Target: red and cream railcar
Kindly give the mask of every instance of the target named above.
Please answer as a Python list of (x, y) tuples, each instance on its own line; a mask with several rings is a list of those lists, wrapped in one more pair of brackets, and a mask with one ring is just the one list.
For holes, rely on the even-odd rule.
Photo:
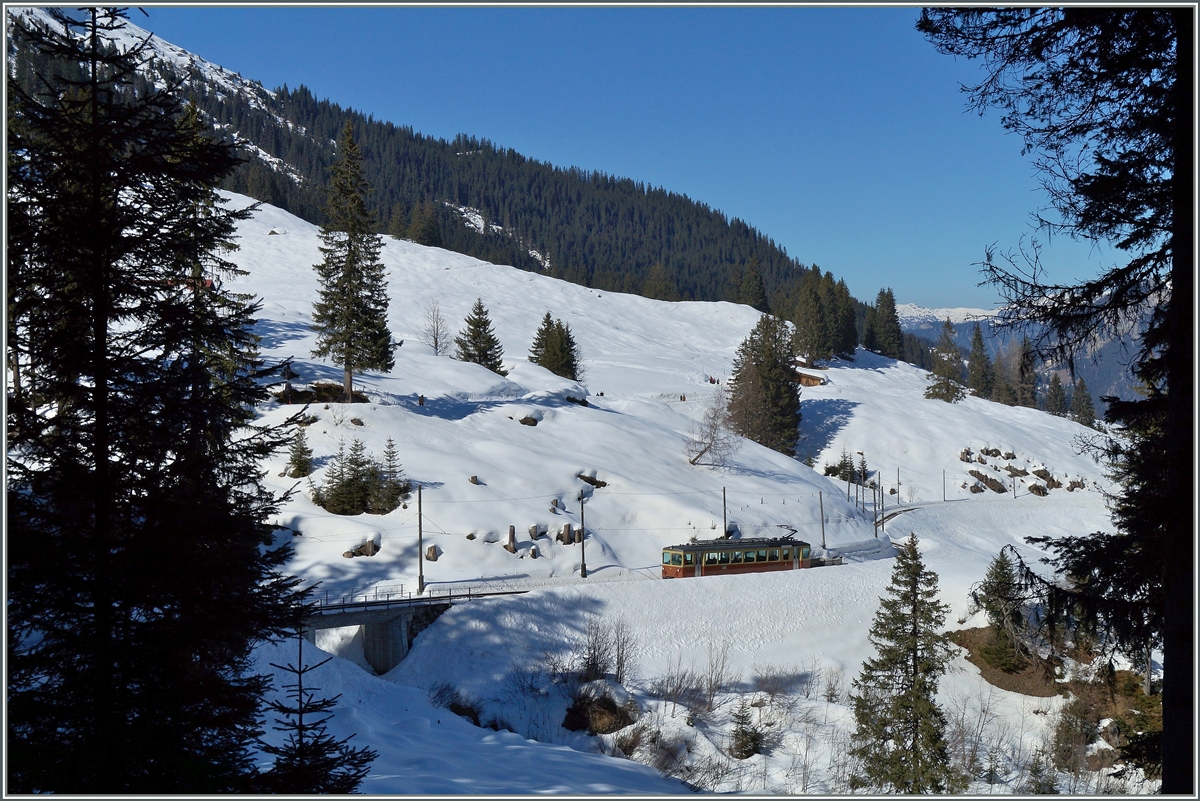
[(784, 537), (778, 538), (723, 539), (698, 541), (667, 547), (662, 550), (662, 577), (668, 578), (722, 575), (808, 568), (812, 566), (810, 545), (802, 541)]

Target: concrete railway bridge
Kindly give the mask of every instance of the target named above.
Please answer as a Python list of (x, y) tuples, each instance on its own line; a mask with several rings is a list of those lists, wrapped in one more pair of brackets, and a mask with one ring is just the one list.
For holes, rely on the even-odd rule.
[(432, 606), (445, 606), (493, 596), (519, 594), (526, 590), (474, 591), (470, 589), (455, 591), (451, 588), (443, 591), (430, 591), (420, 594), (397, 592), (342, 596), (338, 598), (317, 598), (314, 612), (303, 622), (303, 637), (315, 645), (315, 632), (320, 629), (358, 626), (362, 632), (365, 658), (374, 670), (381, 675), (389, 671), (408, 655), (410, 626), (414, 617), (422, 610)]

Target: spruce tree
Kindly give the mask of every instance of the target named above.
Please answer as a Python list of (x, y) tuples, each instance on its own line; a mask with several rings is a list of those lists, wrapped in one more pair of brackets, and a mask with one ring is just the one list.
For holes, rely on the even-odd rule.
[(408, 228), (408, 214), (404, 205), (400, 203), (397, 203), (392, 206), (391, 214), (389, 218), (388, 229), (387, 233), (395, 239), (402, 239), (407, 238)]
[(962, 373), (961, 354), (954, 338), (954, 329), (947, 318), (943, 325), (940, 337), (933, 354), (934, 363), (930, 378), (930, 383), (925, 392), (925, 398), (937, 399), (956, 404), (964, 397), (965, 391), (961, 383)]
[(762, 733), (753, 725), (751, 710), (743, 699), (738, 707), (731, 715), (732, 727), (730, 738), (729, 755), (736, 759), (743, 760), (761, 752), (762, 743)]
[(1020, 348), (1017, 366), (1016, 381), (1014, 387), (1016, 395), (1016, 405), (1033, 408), (1037, 408), (1037, 379), (1032, 346), (1027, 338), (1023, 338)]
[(994, 636), (994, 643), (980, 648), (981, 656), (996, 669), (1012, 672), (1022, 668), (1027, 664), (1021, 653), (1020, 638), (1024, 626), (1023, 599), (1016, 571), (1016, 565), (1004, 549), (989, 564), (984, 580), (971, 591), (971, 602), (985, 612)]
[(855, 302), (843, 280), (838, 280), (836, 287), (836, 306), (833, 310), (833, 350), (836, 355), (853, 358), (858, 342), (855, 308)]
[(879, 352), (879, 346), (876, 325), (876, 318), (877, 316), (875, 307), (868, 307), (865, 318), (862, 340), (862, 345), (864, 349), (874, 352)]
[(1092, 397), (1082, 377), (1078, 377), (1073, 392), (1070, 405), (1069, 418), (1083, 425), (1095, 428), (1095, 413)]
[(293, 441), (289, 454), (289, 461), (287, 467), (287, 475), (294, 478), (304, 477), (310, 475), (312, 471), (313, 450), (307, 444), (304, 427), (300, 427)]
[(257, 425), (255, 406), (268, 398), (256, 379), (271, 372), (257, 355), (252, 300), (223, 289), (220, 280), (237, 272), (221, 255), (233, 246), (235, 224), (253, 212), (226, 210), (215, 186), (238, 164), (231, 146), (214, 141), (196, 112), (180, 106), (178, 82), (161, 89), (135, 80), (137, 66), (148, 57), (144, 46), (113, 46), (126, 19), (122, 10), (90, 8), (78, 20), (59, 9), (49, 9), (59, 28), (34, 30), (10, 17), (14, 39), (43, 56), (29, 89), (9, 83), (8, 199), (21, 259), (9, 261), (10, 299), (26, 365), (21, 389), (37, 402), (24, 404), (18, 426), (9, 418), (7, 497), (7, 791), (15, 793), (213, 794), (243, 791), (254, 772), (252, 748), (267, 677), (251, 673), (252, 648), (298, 623), (304, 612), (296, 581), (279, 575), (289, 549), (275, 546), (273, 518), (281, 502), (262, 485), (261, 461), (291, 440), (290, 428)]
[(370, 186), (363, 175), (361, 153), (353, 137), (353, 127), (348, 119), (338, 143), (339, 158), (333, 166), (325, 211), (328, 221), (320, 230), (322, 262), (313, 266), (320, 279), (318, 299), (314, 304), (312, 318), (318, 344), (311, 354), (319, 358), (329, 357), (343, 369), (345, 393), (344, 402), (351, 403), (353, 396), (353, 376), (366, 370), (390, 371), (394, 365), (394, 344), (387, 325), (388, 297), (384, 265), (379, 259), (383, 239), (375, 231), (374, 218), (365, 205)]
[(959, 791), (962, 781), (950, 764), (945, 734), (946, 720), (936, 701), (938, 681), (951, 660), (951, 648), (947, 636), (939, 633), (949, 607), (937, 600), (937, 575), (923, 566), (915, 534), (906, 541), (896, 545), (897, 555), (889, 585), (868, 635), (877, 655), (864, 662), (861, 673), (853, 682), (852, 700), (856, 725), (850, 753), (860, 761), (863, 773), (852, 780), (852, 786), (878, 788), (888, 793), (949, 793)]
[[(1121, 424), (1134, 429), (1160, 421), (1166, 431), (1146, 479), (1160, 481), (1170, 502), (1154, 508), (1150, 526), (1134, 531), (1130, 541), (1141, 547), (1161, 544), (1171, 556), (1160, 561), (1163, 645), (1163, 794), (1195, 794), (1195, 515), (1191, 504), (1177, 502), (1194, 494), (1195, 476), (1195, 190), (1195, 8), (1184, 7), (925, 9), (917, 26), (941, 52), (975, 59), (988, 66), (976, 86), (968, 88), (970, 106), (979, 111), (990, 105), (1005, 109), (1001, 123), (1024, 140), (1025, 151), (1040, 154), (1036, 162), (1058, 215), (1048, 230), (1093, 241), (1109, 242), (1123, 255), (1098, 275), (1070, 285), (1045, 285), (1040, 269), (1027, 273), (1018, 253), (1003, 258), (1010, 270), (989, 254), (984, 263), (989, 282), (1002, 289), (1008, 319), (1017, 324), (1032, 323), (1044, 332), (1039, 355), (1067, 363), (1099, 338), (1133, 328), (1141, 331), (1134, 372), (1158, 391), (1123, 410)], [(1120, 599), (1130, 607), (1144, 607), (1145, 596), (1100, 597), (1102, 582), (1086, 584), (1072, 601), (1091, 607)], [(1119, 588), (1140, 590), (1138, 583)]]
[(993, 374), (993, 367), (985, 346), (980, 325), (976, 321), (972, 331), (971, 347), (968, 359), (968, 370), (967, 387), (975, 396), (983, 398), (990, 398), (992, 394)]
[(437, 207), (431, 200), (414, 206), (411, 219), (406, 238), (418, 244), (433, 247), (441, 247), (443, 240), (437, 218)]
[(661, 262), (655, 262), (646, 272), (645, 276), (640, 285), (640, 294), (647, 298), (668, 301), (679, 301), (679, 296), (674, 277)]
[(745, 340), (740, 344), (735, 357), (730, 385), (729, 416), (731, 426), (736, 433), (792, 457), (798, 437), (799, 397), (791, 364), (790, 337), (785, 323), (774, 316), (764, 314)]
[(877, 352), (886, 357), (899, 360), (903, 358), (903, 336), (898, 317), (894, 296), (892, 289), (888, 288), (880, 291), (876, 299), (875, 312), (873, 319), (876, 348)]
[(545, 356), (547, 348), (547, 344), (554, 331), (554, 322), (549, 312), (547, 310), (535, 334), (529, 353), (529, 360), (536, 364), (541, 364)]
[(479, 364), (504, 377), (507, 373), (502, 366), (503, 350), (492, 329), (492, 324), (480, 297), (476, 301), (471, 311), (465, 320), (465, 327), (455, 339), (458, 360)]
[(293, 676), (294, 682), (285, 686), (287, 701), (273, 700), (267, 705), (276, 715), (274, 730), (286, 733), (286, 741), (281, 745), (263, 741), (262, 751), (276, 758), (272, 767), (257, 779), (254, 790), (259, 793), (288, 795), (341, 794), (355, 793), (379, 753), (367, 747), (351, 747), (348, 742), (353, 736), (338, 740), (328, 733), (326, 725), (333, 716), (332, 711), (341, 695), (319, 699), (312, 687), (305, 687), (305, 677), (331, 660), (332, 656), (314, 664), (305, 665), (303, 654), (304, 638), (297, 632), (297, 662), (284, 665), (270, 663), (276, 668)]
[(405, 477), (393, 439), (389, 438), (386, 443), (383, 462), (375, 465), (373, 482), (370, 489), (366, 511), (373, 514), (386, 514), (397, 508), (410, 494), (410, 483)]
[(1066, 417), (1069, 409), (1065, 390), (1057, 373), (1052, 373), (1046, 396), (1046, 411), (1055, 416), (1062, 417)]
[(762, 313), (766, 313), (768, 309), (768, 300), (760, 266), (757, 257), (751, 257), (742, 271), (738, 288), (737, 302), (748, 305)]
[(826, 322), (826, 310), (819, 293), (816, 281), (808, 280), (802, 282), (800, 296), (794, 314), (795, 331), (793, 337), (793, 348), (797, 355), (804, 357), (806, 366), (812, 367), (817, 359), (830, 359), (833, 350), (830, 336)]
[(568, 326), (560, 320), (552, 320), (547, 311), (534, 337), (529, 356), (530, 361), (543, 367), (560, 376), (573, 380), (579, 380), (580, 374), (579, 365), (578, 348)]

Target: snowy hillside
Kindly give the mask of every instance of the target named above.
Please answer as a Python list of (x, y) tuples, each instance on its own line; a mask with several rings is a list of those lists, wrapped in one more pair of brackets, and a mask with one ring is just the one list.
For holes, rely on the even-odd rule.
[[(340, 656), (315, 674), (326, 694), (342, 693), (333, 728), (381, 751), (362, 790), (378, 793), (687, 792), (687, 786), (631, 761), (594, 752), (614, 749), (614, 736), (590, 737), (560, 727), (568, 701), (545, 667), (570, 656), (590, 624), (620, 625), (631, 635), (635, 662), (625, 683), (643, 717), (679, 747), (675, 773), (706, 789), (836, 792), (842, 787), (838, 756), (854, 723), (844, 693), (871, 649), (865, 636), (891, 572), (891, 540), (915, 531), (955, 621), (967, 618), (967, 591), (1005, 543), (1036, 557), (1022, 537), (1087, 532), (1107, 528), (1101, 469), (1071, 446), (1084, 429), (1058, 417), (969, 398), (954, 406), (924, 398), (925, 372), (864, 352), (823, 372), (829, 383), (802, 390), (800, 455), (817, 469), (746, 441), (726, 469), (689, 465), (683, 447), (688, 424), (728, 378), (736, 348), (758, 318), (754, 309), (727, 303), (667, 303), (595, 290), (387, 237), (382, 256), (389, 272), (392, 334), (403, 341), (392, 372), (357, 378), (370, 403), (313, 405), (307, 435), (316, 457), (318, 485), (338, 444), (358, 437), (375, 456), (392, 437), (407, 475), (423, 486), (424, 543), (440, 553), (423, 571), (430, 588), (516, 588), (529, 592), (454, 606), (417, 637), (410, 655), (385, 677), (371, 676), (356, 629), (318, 631), (317, 646)], [(258, 329), (267, 358), (295, 357), (296, 385), (341, 378), (340, 368), (310, 358), (318, 229), (267, 205), (241, 226), (236, 262), (249, 272), (233, 284), (264, 299)], [(289, 571), (329, 592), (416, 589), (416, 501), (385, 516), (335, 517), (310, 502), (304, 481), (278, 521), (300, 532)], [(658, 579), (661, 547), (720, 535), (723, 487), (730, 519), (746, 537), (780, 533), (784, 523), (821, 551), (823, 505), (825, 544), (847, 564), (807, 571), (671, 581)], [(996, 731), (1011, 755), (999, 787), (1011, 792), (1062, 699), (1035, 699), (991, 688), (961, 656), (942, 686), (943, 703), (975, 708), (986, 698), (997, 715)], [(454, 332), (477, 297), (483, 299), (503, 347), (508, 378), (435, 354), (419, 341), (427, 302), (436, 301)], [(871, 521), (821, 469), (844, 452), (863, 457), (886, 492), (886, 509), (904, 508), (877, 540)], [(583, 354), (584, 382), (565, 381), (525, 360), (535, 330), (546, 311), (569, 323)], [(662, 699), (663, 678), (723, 661), (730, 678), (711, 712), (693, 721)], [(730, 712), (742, 696), (758, 703), (773, 732), (767, 752), (731, 766), (720, 751), (727, 743)], [(428, 701), (426, 690), (451, 686), (504, 732), (478, 727)], [(579, 524), (581, 490), (585, 498), (587, 579), (579, 578), (580, 547), (528, 534)], [(1016, 480), (1017, 494), (972, 493), (969, 468), (987, 472), (1011, 487), (1007, 464), (1032, 474)], [(1033, 469), (1045, 467), (1065, 486), (1043, 498), (1029, 493)], [(790, 706), (753, 692), (769, 674), (785, 679)], [(297, 483), (282, 476), (286, 453), (267, 464), (269, 485), (281, 492)], [(1015, 456), (966, 464), (958, 455), (992, 447)], [(370, 539), (381, 547), (374, 557), (347, 559), (341, 554)], [(264, 420), (279, 422), (298, 409), (274, 403), (263, 408)], [(516, 554), (501, 547), (510, 525), (518, 531)], [(264, 647), (261, 664), (286, 658)], [(578, 475), (607, 482), (595, 489)]]

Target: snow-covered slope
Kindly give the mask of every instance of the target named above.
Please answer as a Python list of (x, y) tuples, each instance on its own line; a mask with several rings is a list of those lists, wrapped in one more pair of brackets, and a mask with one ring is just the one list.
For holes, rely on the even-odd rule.
[[(871, 648), (865, 635), (892, 570), (890, 539), (917, 533), (928, 565), (939, 573), (953, 628), (967, 618), (967, 591), (1006, 543), (1036, 558), (1023, 536), (1090, 532), (1107, 527), (1101, 469), (1071, 445), (1087, 429), (1049, 415), (968, 398), (956, 406), (924, 398), (925, 372), (864, 352), (825, 371), (828, 384), (803, 390), (800, 455), (816, 469), (747, 441), (725, 469), (687, 464), (683, 435), (709, 395), (725, 385), (736, 347), (758, 318), (754, 309), (727, 303), (668, 303), (595, 290), (389, 238), (381, 255), (389, 273), (391, 327), (401, 346), (392, 372), (358, 378), (369, 404), (314, 406), (307, 439), (316, 452), (318, 485), (339, 442), (358, 438), (377, 456), (391, 437), (409, 477), (423, 485), (424, 543), (440, 553), (423, 571), (430, 588), (522, 588), (530, 592), (455, 606), (419, 635), (408, 658), (383, 678), (370, 675), (355, 630), (318, 632), (317, 645), (340, 656), (317, 674), (325, 693), (343, 692), (332, 726), (381, 751), (363, 788), (368, 792), (672, 792), (687, 788), (628, 761), (589, 752), (613, 745), (560, 727), (568, 701), (545, 667), (570, 657), (590, 623), (627, 627), (637, 663), (625, 683), (646, 720), (676, 742), (708, 788), (833, 792), (841, 787), (835, 759), (852, 724), (844, 692)], [(267, 358), (296, 357), (297, 383), (341, 378), (338, 367), (309, 358), (318, 238), (315, 227), (267, 205), (242, 225), (235, 261), (249, 272), (234, 285), (264, 299), (258, 329)], [(278, 521), (301, 532), (289, 570), (330, 592), (415, 589), (417, 521), (415, 503), (383, 516), (336, 517), (310, 503), (304, 482)], [(724, 488), (730, 520), (748, 537), (776, 532), (786, 523), (820, 551), (823, 507), (825, 544), (848, 564), (811, 571), (675, 581), (658, 579), (661, 547), (720, 534)], [(988, 687), (961, 657), (943, 683), (943, 702), (967, 707), (989, 698), (1012, 758), (1003, 772), (1011, 786), (1043, 734), (1058, 699), (1031, 699)], [(455, 330), (477, 297), (483, 299), (505, 352), (506, 377), (441, 356), (420, 342), (426, 304), (435, 300)], [(756, 676), (773, 672), (789, 677), (792, 706), (760, 708), (775, 726), (769, 750), (718, 776), (731, 711), (741, 693), (752, 699)], [(664, 676), (689, 666), (700, 671), (723, 654), (732, 679), (711, 713), (693, 723), (651, 691)], [(864, 459), (886, 491), (886, 509), (905, 507), (878, 539), (866, 513), (821, 471), (844, 451)], [(583, 352), (584, 382), (565, 381), (525, 360), (535, 330), (546, 311), (568, 323)], [(1030, 471), (1044, 467), (1061, 482), (1082, 481), (1083, 489), (1031, 495), (1032, 475), (1016, 480), (1017, 494), (971, 493), (969, 469), (983, 470), (1009, 484), (1008, 465)], [(428, 703), (424, 692), (438, 683), (454, 687), (478, 705), (482, 719), (517, 733), (480, 729)], [(579, 524), (581, 490), (586, 500), (588, 578), (579, 578), (580, 548), (527, 534)], [(272, 488), (288, 489), (283, 452), (266, 465)], [(964, 463), (959, 453), (994, 447), (1014, 457)], [(347, 559), (341, 553), (371, 538), (382, 547), (374, 557)], [(280, 421), (297, 409), (273, 403), (263, 409), (264, 420)], [(815, 766), (800, 779), (796, 762), (811, 746)], [(515, 555), (501, 547), (510, 525), (518, 532)], [(832, 682), (842, 688), (825, 698), (813, 688)], [(273, 648), (263, 648), (261, 663), (280, 660)], [(579, 474), (607, 482), (594, 490)], [(512, 771), (488, 769), (502, 758)]]

